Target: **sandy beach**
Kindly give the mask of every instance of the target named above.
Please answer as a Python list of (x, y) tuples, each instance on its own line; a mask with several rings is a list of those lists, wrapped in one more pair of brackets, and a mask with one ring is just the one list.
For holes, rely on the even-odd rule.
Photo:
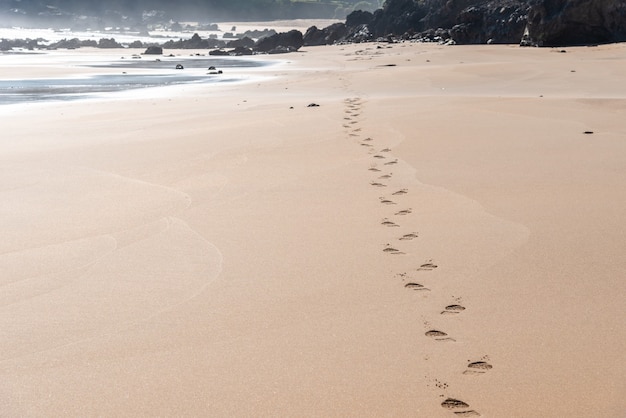
[[(221, 85), (184, 85), (108, 99), (0, 107), (0, 270), (0, 416), (200, 416), (623, 417), (626, 410), (624, 295), (626, 291), (626, 85), (623, 74), (626, 45), (548, 49), (507, 46), (454, 46), (373, 43), (302, 48), (300, 52), (279, 56), (279, 64), (254, 70), (259, 80)], [(12, 65), (0, 74), (44, 74), (42, 67)], [(50, 70), (59, 75), (63, 70), (56, 61)]]

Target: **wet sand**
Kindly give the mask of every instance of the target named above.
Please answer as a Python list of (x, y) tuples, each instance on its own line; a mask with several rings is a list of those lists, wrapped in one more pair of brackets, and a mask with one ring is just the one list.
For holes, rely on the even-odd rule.
[(626, 408), (623, 305), (626, 237), (623, 210), (626, 200), (626, 86), (622, 81), (625, 45), (556, 49), (522, 49), (512, 46), (451, 47), (411, 44), (312, 47), (281, 57), (287, 62), (258, 70), (265, 80), (233, 85), (176, 86), (161, 94), (143, 94), (134, 98), (12, 106), (1, 109), (0, 240), (0, 410), (8, 416), (479, 416), (619, 417)]

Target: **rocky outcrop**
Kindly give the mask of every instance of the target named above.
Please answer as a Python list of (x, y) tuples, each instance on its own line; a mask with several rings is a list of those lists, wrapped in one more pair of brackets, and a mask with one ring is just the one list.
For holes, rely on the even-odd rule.
[(461, 10), (456, 19), (456, 23), (450, 30), (450, 37), (458, 44), (473, 44), (492, 43), (511, 44), (518, 43), (523, 36), (527, 21), (528, 6), (522, 1), (494, 1), (475, 6), (471, 6)]
[(528, 44), (540, 46), (554, 46), (583, 45), (626, 41), (626, 2), (615, 0), (534, 0), (528, 15), (528, 32), (524, 42)]
[(296, 30), (290, 30), (292, 31), (280, 33), (267, 37), (259, 39), (254, 46), (255, 51), (263, 53), (278, 53), (298, 51), (303, 45), (303, 37), (302, 33)]
[(495, 0), (487, 1), (465, 0), (431, 0), (417, 3), (412, 0), (389, 0), (383, 9), (374, 13), (374, 20), (369, 26), (375, 37), (394, 35), (412, 39), (430, 39), (433, 32), (443, 30), (448, 33), (436, 35), (437, 39), (451, 39), (458, 44), (505, 43), (518, 43), (524, 32), (529, 5), (527, 0)]
[(333, 44), (345, 38), (348, 33), (347, 26), (343, 23), (335, 23), (323, 29), (319, 29), (315, 26), (308, 28), (303, 37), (303, 45), (309, 46), (326, 45)]
[(162, 55), (163, 53), (163, 48), (159, 46), (150, 46), (145, 50), (144, 54), (149, 55)]

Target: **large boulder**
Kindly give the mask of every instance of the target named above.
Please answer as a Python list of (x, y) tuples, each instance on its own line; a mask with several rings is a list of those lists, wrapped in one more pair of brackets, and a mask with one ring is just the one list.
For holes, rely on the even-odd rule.
[(552, 46), (583, 45), (626, 41), (626, 2), (618, 0), (534, 0), (528, 15), (528, 33), (524, 40), (526, 44), (532, 44), (540, 46)]
[(348, 35), (348, 30), (345, 24), (338, 22), (340, 23), (335, 23), (323, 29), (319, 29), (315, 26), (310, 27), (305, 33), (303, 39), (303, 44), (307, 46), (326, 45), (330, 45), (343, 39)]
[(291, 51), (296, 51), (303, 46), (303, 36), (301, 32), (297, 30), (292, 30), (288, 32), (279, 33), (258, 40), (255, 45), (254, 49), (259, 52), (268, 53), (275, 50), (277, 51), (287, 49)]
[(450, 29), (450, 37), (458, 44), (472, 44), (495, 43), (511, 44), (518, 43), (523, 36), (527, 20), (528, 5), (521, 1), (503, 1), (499, 0), (489, 2), (476, 6), (471, 6), (461, 10), (456, 19), (456, 24)]
[(153, 46), (148, 46), (144, 53), (144, 54), (149, 55), (162, 55), (163, 53), (163, 49), (161, 46), (151, 45)]

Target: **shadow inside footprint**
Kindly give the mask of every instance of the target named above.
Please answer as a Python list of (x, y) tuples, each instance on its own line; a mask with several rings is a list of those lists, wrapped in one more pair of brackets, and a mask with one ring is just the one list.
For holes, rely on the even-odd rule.
[(424, 264), (423, 264), (416, 270), (421, 271), (430, 271), (435, 269), (439, 267), (438, 266), (432, 263), (426, 263)]
[(441, 406), (448, 409), (455, 409), (468, 408), (469, 406), (468, 404), (462, 401), (455, 399), (451, 398), (447, 398), (446, 400), (441, 403)]
[(470, 374), (482, 374), (493, 368), (494, 367), (490, 364), (486, 362), (482, 361), (476, 361), (478, 362), (473, 362), (468, 364), (467, 368), (469, 369), (465, 370), (463, 374), (469, 375)]
[(462, 306), (457, 304), (452, 304), (454, 305), (449, 305), (444, 308), (444, 311), (441, 312), (441, 314), (457, 314), (465, 310), (466, 308)]
[(381, 223), (382, 225), (390, 227), (398, 227), (400, 226), (395, 223), (386, 219), (384, 219)]
[(404, 287), (409, 289), (421, 291), (428, 291), (431, 290), (418, 283), (412, 282), (404, 284)]
[(455, 415), (463, 417), (474, 417), (481, 416), (477, 411), (473, 410), (468, 410), (466, 411), (458, 411), (454, 412)]

